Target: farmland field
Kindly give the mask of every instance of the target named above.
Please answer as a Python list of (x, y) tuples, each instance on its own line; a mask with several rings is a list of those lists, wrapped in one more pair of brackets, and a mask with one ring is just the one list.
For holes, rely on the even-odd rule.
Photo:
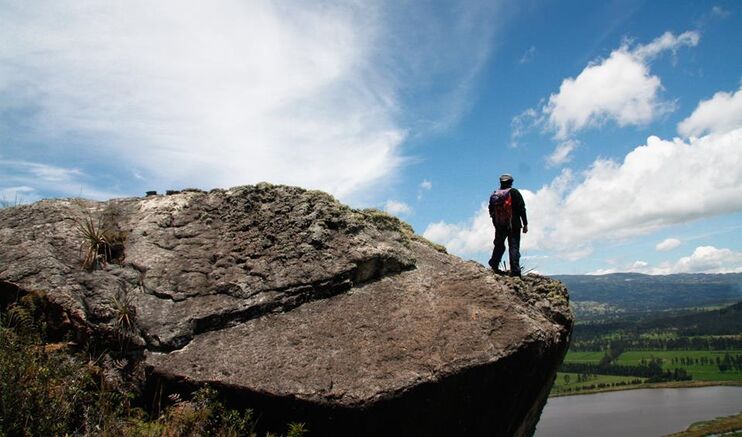
[[(742, 372), (738, 371), (730, 370), (723, 372), (719, 369), (716, 359), (722, 360), (726, 354), (733, 355), (742, 355), (742, 350), (718, 351), (680, 351), (627, 351), (622, 353), (616, 361), (616, 365), (638, 365), (643, 360), (647, 361), (654, 358), (658, 358), (662, 360), (662, 368), (668, 370), (673, 370), (676, 368), (683, 368), (692, 375), (693, 380), (706, 381), (742, 381)], [(678, 361), (682, 359), (692, 359), (691, 363)], [(704, 364), (699, 362), (704, 358), (709, 360)]]
[(552, 391), (552, 395), (560, 395), (648, 386), (714, 384), (742, 384), (742, 302), (721, 309), (693, 308), (679, 310), (616, 314), (579, 322), (575, 327), (570, 348), (560, 369), (560, 373)]
[(569, 351), (566, 356), (564, 360), (566, 362), (577, 362), (598, 363), (605, 353), (601, 351), (597, 352), (577, 352)]

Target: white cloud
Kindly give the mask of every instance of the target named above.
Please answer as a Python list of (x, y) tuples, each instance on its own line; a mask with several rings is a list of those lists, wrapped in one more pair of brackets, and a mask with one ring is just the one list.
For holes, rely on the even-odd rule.
[[(131, 168), (152, 185), (215, 187), (267, 181), (324, 189), (344, 199), (389, 180), (404, 159), (399, 147), (409, 133), (400, 115), (405, 109), (398, 96), (407, 83), (424, 83), (446, 92), (443, 97), (467, 102), (467, 90), (488, 55), (491, 40), (484, 30), (493, 28), (478, 8), (466, 9), (474, 17), (448, 16), (457, 26), (437, 26), (403, 35), (389, 24), (391, 4), (317, 2), (222, 1), (214, 4), (190, 1), (59, 1), (43, 2), (1, 1), (0, 31), (0, 111), (23, 115), (22, 126), (14, 116), (0, 121), (14, 125), (0, 127), (41, 144), (49, 160), (58, 164), (82, 153), (102, 164)], [(434, 65), (424, 64), (415, 49), (423, 53), (440, 53)], [(445, 84), (434, 83), (430, 78), (443, 71), (454, 79)], [(424, 5), (413, 5), (407, 14), (417, 18), (427, 12)], [(472, 52), (449, 50), (441, 43), (474, 48)], [(450, 52), (463, 53), (459, 58), (449, 57)]]
[(645, 268), (649, 265), (647, 262), (643, 261), (635, 261), (632, 266), (632, 268), (636, 269), (640, 269)]
[(619, 270), (612, 268), (609, 268), (605, 269), (599, 269), (589, 272), (585, 273), (588, 275), (604, 275), (611, 274), (619, 272)]
[(700, 37), (697, 32), (686, 32), (678, 36), (668, 32), (646, 45), (639, 45), (632, 49), (626, 43), (611, 53), (608, 58), (589, 64), (577, 77), (565, 79), (560, 86), (559, 92), (550, 96), (548, 102), (542, 110), (548, 118), (548, 127), (554, 130), (557, 139), (564, 140), (574, 133), (587, 127), (599, 125), (608, 120), (613, 120), (621, 126), (646, 124), (672, 108), (672, 104), (659, 100), (658, 93), (662, 87), (660, 78), (650, 74), (649, 61), (663, 51), (670, 50), (674, 52), (683, 46), (696, 46)]
[(117, 197), (117, 193), (101, 190), (90, 183), (88, 175), (76, 168), (67, 168), (25, 161), (0, 159), (0, 174), (4, 174), (0, 191), (5, 198), (0, 199), (13, 203), (17, 197), (24, 203), (35, 201), (41, 198), (39, 191), (65, 196), (77, 196), (98, 199), (105, 199)]
[(672, 265), (668, 267), (661, 267), (657, 270), (664, 273), (691, 273), (695, 272), (718, 273), (723, 273), (742, 272), (742, 252), (736, 252), (726, 248), (718, 249), (712, 246), (701, 246), (696, 248), (691, 255), (682, 258)]
[(529, 130), (543, 121), (543, 116), (540, 115), (539, 112), (532, 108), (528, 108), (519, 114), (513, 117), (511, 121), (511, 140), (510, 147), (519, 147), (519, 138), (523, 137), (527, 132)]
[(653, 58), (665, 51), (670, 50), (675, 54), (679, 48), (684, 46), (693, 47), (697, 45), (700, 39), (700, 34), (695, 31), (688, 31), (676, 36), (670, 32), (667, 32), (650, 43), (645, 45), (639, 45), (632, 51), (633, 55), (641, 59), (646, 60)]
[(716, 17), (725, 18), (729, 16), (730, 12), (717, 5), (712, 7), (711, 11), (711, 15)]
[(655, 247), (657, 251), (669, 251), (678, 247), (683, 243), (679, 240), (674, 238), (668, 238), (659, 243)]
[(534, 59), (536, 53), (536, 49), (535, 46), (531, 46), (530, 48), (526, 50), (519, 60), (519, 64), (524, 64), (530, 62)]
[(36, 200), (35, 191), (32, 187), (24, 186), (10, 186), (12, 187), (0, 188), (0, 208), (8, 206), (15, 206), (28, 203), (32, 201)]
[(494, 237), (494, 230), (486, 203), (483, 203), (475, 215), (465, 223), (453, 224), (442, 222), (444, 221), (429, 224), (423, 233), (424, 237), (432, 241), (444, 244), (449, 251), (456, 254), (464, 256), (491, 251)]
[(718, 249), (713, 246), (700, 246), (695, 249), (691, 255), (683, 257), (674, 262), (670, 261), (661, 263), (657, 266), (653, 266), (646, 262), (642, 261), (637, 261), (623, 269), (619, 268), (600, 269), (588, 274), (599, 275), (620, 272), (632, 272), (656, 275), (662, 275), (682, 273), (735, 273), (742, 272), (742, 252), (737, 252), (726, 248)]
[(403, 202), (394, 200), (388, 200), (385, 205), (385, 211), (391, 214), (396, 216), (409, 214), (412, 212), (412, 208), (407, 204)]
[(551, 244), (566, 245), (593, 240), (625, 238), (648, 233), (673, 224), (742, 210), (742, 151), (739, 147), (742, 137), (742, 128), (722, 135), (711, 135), (685, 142), (679, 139), (668, 141), (653, 136), (648, 139), (646, 145), (638, 147), (626, 155), (622, 163), (609, 160), (596, 160), (581, 180), (562, 200), (560, 207), (562, 213), (554, 222)]
[(418, 185), (417, 200), (420, 201), (423, 199), (424, 193), (431, 190), (432, 188), (432, 182), (426, 179), (425, 179)]
[[(702, 218), (742, 211), (742, 127), (723, 134), (713, 134), (685, 141), (677, 138), (670, 141), (651, 136), (646, 143), (627, 154), (623, 162), (597, 159), (588, 170), (577, 176), (566, 170), (550, 184), (535, 192), (521, 189), (528, 211), (530, 232), (522, 238), (522, 248), (554, 251), (569, 259), (577, 259), (590, 253), (594, 241), (624, 239), (646, 234), (674, 224), (683, 223)], [(492, 227), (485, 208), (480, 208), (468, 222), (459, 224), (432, 223), (425, 232), (425, 236), (448, 247), (453, 253), (464, 254), (485, 253), (491, 246)]]
[(678, 132), (686, 137), (691, 136), (698, 136), (709, 132), (722, 133), (742, 126), (742, 87), (734, 94), (726, 92), (717, 92), (711, 99), (700, 102), (692, 114), (687, 118), (678, 124)]
[[(484, 253), (491, 251), (494, 237), (494, 229), (485, 201), (470, 219), (461, 223), (453, 224), (442, 222), (432, 223), (428, 225), (423, 234), (427, 239), (445, 245), (449, 251), (463, 256)], [(545, 240), (547, 230), (542, 220), (547, 220), (558, 208), (561, 199), (572, 180), (573, 176), (570, 170), (564, 169), (560, 176), (554, 179), (550, 185), (542, 187), (538, 192), (534, 193), (528, 190), (520, 189), (526, 204), (529, 221), (529, 233), (522, 236), (521, 245), (522, 251), (541, 248), (541, 242)], [(539, 225), (532, 226), (532, 222)]]
[(571, 160), (571, 154), (574, 150), (580, 143), (576, 140), (570, 139), (564, 141), (557, 145), (556, 149), (554, 150), (552, 154), (547, 157), (547, 162), (549, 166), (555, 166), (563, 164)]

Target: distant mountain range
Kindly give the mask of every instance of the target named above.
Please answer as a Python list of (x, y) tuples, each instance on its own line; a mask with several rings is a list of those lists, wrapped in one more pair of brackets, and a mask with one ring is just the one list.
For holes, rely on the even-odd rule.
[(567, 286), (577, 316), (669, 310), (715, 306), (725, 306), (742, 300), (742, 273), (724, 274), (695, 274), (649, 275), (634, 273), (618, 273), (603, 275), (556, 275), (552, 277), (561, 281)]

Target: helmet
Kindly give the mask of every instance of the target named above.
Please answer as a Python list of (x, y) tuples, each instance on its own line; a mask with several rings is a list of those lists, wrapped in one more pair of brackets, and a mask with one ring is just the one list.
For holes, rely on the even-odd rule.
[(512, 175), (505, 173), (507, 174), (502, 174), (499, 179), (501, 183), (502, 182), (513, 182), (514, 179), (513, 179)]

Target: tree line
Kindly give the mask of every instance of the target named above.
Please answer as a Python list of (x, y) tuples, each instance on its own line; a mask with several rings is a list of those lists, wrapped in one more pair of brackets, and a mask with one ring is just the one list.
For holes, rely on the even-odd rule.
[[(618, 345), (625, 350), (737, 350), (742, 349), (742, 337), (687, 337), (665, 338), (646, 338), (630, 336), (620, 336), (609, 341), (611, 345)], [(600, 351), (606, 349), (609, 342), (603, 338), (581, 339), (576, 335), (570, 346), (570, 351)]]
[(587, 363), (565, 362), (560, 366), (559, 372), (593, 375), (602, 374), (600, 375), (632, 376), (646, 378), (648, 382), (679, 381), (684, 381), (691, 380), (692, 376), (683, 368), (676, 368), (672, 370), (662, 370), (662, 359), (655, 358), (644, 362), (639, 365), (617, 365), (604, 362), (598, 363)]
[(630, 385), (637, 385), (642, 383), (642, 380), (638, 379), (632, 379), (634, 380), (629, 380), (613, 382), (603, 382), (595, 384), (583, 385), (571, 387), (563, 386), (556, 387), (556, 392), (562, 393), (577, 392), (590, 390), (601, 389), (612, 387), (620, 387)]

